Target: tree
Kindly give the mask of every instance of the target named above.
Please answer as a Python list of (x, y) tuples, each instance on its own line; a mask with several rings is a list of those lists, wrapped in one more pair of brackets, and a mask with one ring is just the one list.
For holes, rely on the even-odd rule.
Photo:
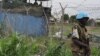
[(64, 21), (65, 22), (69, 20), (69, 15), (68, 14), (64, 14), (64, 19), (63, 17)]
[(13, 8), (24, 5), (24, 3), (28, 2), (26, 1), (28, 0), (3, 0), (3, 8)]
[(70, 20), (69, 20), (71, 23), (76, 21), (76, 15), (72, 15), (70, 18)]

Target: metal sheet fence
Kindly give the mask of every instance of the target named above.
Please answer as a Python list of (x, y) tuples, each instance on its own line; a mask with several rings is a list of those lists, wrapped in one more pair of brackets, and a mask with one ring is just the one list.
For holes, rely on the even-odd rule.
[(24, 15), (16, 13), (8, 13), (0, 12), (0, 23), (4, 23), (5, 26), (4, 27), (5, 31), (9, 30), (9, 29), (14, 32), (17, 32), (21, 34), (27, 34), (32, 36), (36, 36), (45, 35), (46, 33), (46, 22), (45, 17), (37, 17), (29, 15)]

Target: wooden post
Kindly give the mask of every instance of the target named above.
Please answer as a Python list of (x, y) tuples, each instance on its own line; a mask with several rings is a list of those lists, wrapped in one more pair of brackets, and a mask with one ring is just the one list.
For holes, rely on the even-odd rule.
[(46, 13), (42, 7), (44, 15), (46, 19), (46, 27), (47, 35), (48, 37), (49, 29), (49, 21), (47, 20), (49, 20), (46, 14)]
[(64, 9), (61, 3), (59, 3), (61, 7), (62, 16), (61, 17), (61, 40), (63, 37), (63, 29), (64, 17), (64, 12), (66, 7), (66, 5)]

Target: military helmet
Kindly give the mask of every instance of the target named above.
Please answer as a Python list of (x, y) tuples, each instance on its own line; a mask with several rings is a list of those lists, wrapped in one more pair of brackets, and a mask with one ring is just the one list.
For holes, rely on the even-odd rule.
[(76, 18), (77, 20), (84, 19), (84, 17), (88, 17), (88, 14), (85, 12), (82, 11), (80, 12), (76, 15)]

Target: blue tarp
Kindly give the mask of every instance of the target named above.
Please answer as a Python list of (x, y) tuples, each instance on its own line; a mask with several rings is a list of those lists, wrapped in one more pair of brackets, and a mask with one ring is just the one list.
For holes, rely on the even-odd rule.
[(37, 17), (28, 15), (24, 15), (16, 13), (8, 13), (0, 12), (0, 22), (4, 21), (5, 18), (7, 22), (6, 24), (10, 23), (10, 24), (14, 31), (15, 31), (22, 34), (25, 33), (23, 34), (27, 33), (29, 35), (36, 35), (34, 36), (38, 35), (36, 36), (45, 35), (46, 33), (46, 21), (44, 17)]

